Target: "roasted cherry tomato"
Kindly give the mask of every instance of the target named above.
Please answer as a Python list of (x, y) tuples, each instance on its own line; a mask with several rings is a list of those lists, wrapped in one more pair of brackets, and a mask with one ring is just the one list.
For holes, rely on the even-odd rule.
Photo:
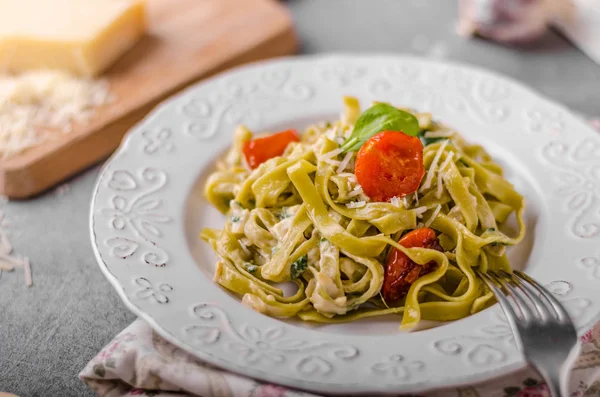
[(249, 141), (244, 144), (243, 151), (246, 161), (250, 168), (254, 169), (264, 162), (274, 157), (281, 156), (287, 147), (289, 143), (300, 141), (300, 138), (296, 130), (291, 129), (264, 137), (254, 139)]
[(420, 139), (397, 131), (384, 131), (375, 135), (366, 141), (357, 154), (355, 170), (356, 178), (366, 195), (374, 201), (388, 201), (394, 197), (403, 197), (415, 192), (418, 188), (425, 173), (423, 161), (423, 147)]
[[(420, 277), (434, 270), (436, 263), (433, 261), (429, 262), (422, 266), (412, 261), (400, 250), (393, 248), (388, 255), (385, 267), (385, 272), (382, 293), (384, 298), (387, 303), (393, 303), (398, 301), (405, 297), (411, 285)], [(429, 228), (419, 228), (408, 233), (399, 240), (399, 244), (407, 248), (428, 248), (443, 251), (433, 230)]]

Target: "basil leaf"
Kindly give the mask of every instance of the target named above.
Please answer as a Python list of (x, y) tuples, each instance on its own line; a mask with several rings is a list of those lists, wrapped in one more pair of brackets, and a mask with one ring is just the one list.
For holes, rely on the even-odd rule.
[(411, 114), (388, 104), (383, 103), (379, 103), (364, 111), (359, 117), (355, 124), (351, 135), (341, 147), (343, 151), (357, 151), (370, 138), (380, 132), (385, 130), (394, 131), (401, 131), (408, 135), (417, 136), (420, 130), (417, 119)]

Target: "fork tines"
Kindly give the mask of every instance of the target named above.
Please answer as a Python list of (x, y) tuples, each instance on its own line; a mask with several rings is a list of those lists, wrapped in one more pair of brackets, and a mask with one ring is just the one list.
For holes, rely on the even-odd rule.
[[(495, 295), (499, 302), (506, 311), (524, 321), (530, 321), (536, 318), (543, 321), (549, 321), (553, 319), (563, 322), (570, 322), (568, 314), (553, 294), (527, 275), (518, 271), (511, 273), (502, 270), (498, 272), (489, 271), (486, 273), (477, 271)], [(507, 298), (507, 296), (512, 298), (512, 300)], [(516, 314), (520, 312), (520, 316)]]

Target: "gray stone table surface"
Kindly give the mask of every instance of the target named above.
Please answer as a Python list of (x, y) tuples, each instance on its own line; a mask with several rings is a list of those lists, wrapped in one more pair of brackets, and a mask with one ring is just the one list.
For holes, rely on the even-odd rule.
[[(25, 396), (89, 396), (94, 394), (76, 377), (80, 370), (98, 351), (135, 318), (123, 305), (114, 290), (105, 279), (95, 261), (88, 237), (88, 209), (93, 187), (99, 171), (98, 166), (73, 179), (61, 188), (29, 201), (1, 204), (5, 219), (2, 227), (8, 232), (17, 253), (29, 257), (32, 263), (34, 287), (25, 287), (23, 272), (3, 273), (0, 278), (0, 390)], [(456, 2), (446, 0), (291, 0), (284, 3), (290, 7), (303, 43), (302, 53), (349, 52), (377, 52), (404, 53), (441, 58), (478, 65), (506, 74), (531, 86), (540, 92), (583, 114), (600, 116), (600, 68), (558, 34), (551, 32), (535, 48), (525, 49), (510, 48), (479, 40), (465, 40), (455, 35)]]

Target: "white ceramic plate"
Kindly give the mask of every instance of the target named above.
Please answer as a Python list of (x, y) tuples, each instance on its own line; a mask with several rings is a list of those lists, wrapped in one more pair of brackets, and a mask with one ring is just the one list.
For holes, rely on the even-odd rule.
[(581, 334), (600, 318), (600, 136), (564, 108), (546, 100), (519, 83), (476, 68), (398, 56), (329, 56), (291, 58), (256, 64), (232, 70), (193, 87), (164, 103), (130, 132), (121, 147), (104, 168), (94, 193), (91, 211), (91, 238), (100, 267), (132, 311), (149, 322), (162, 336), (208, 362), (251, 377), (318, 392), (337, 393), (410, 392), (469, 383), (504, 374), (525, 366), (513, 343), (511, 333), (497, 306), (465, 319), (418, 332), (400, 333), (397, 327), (400, 317), (377, 319), (350, 324), (319, 327), (269, 318), (247, 308), (211, 282), (215, 258), (209, 246), (198, 239), (198, 232), (205, 226), (221, 227), (224, 220), (202, 197), (202, 185), (214, 162), (230, 144), (234, 127), (241, 122), (258, 131), (304, 126), (310, 122), (338, 117), (342, 95), (355, 95), (366, 105), (375, 99), (433, 112), (434, 117), (461, 131), (469, 140), (482, 143), (505, 167), (509, 178), (527, 198), (528, 238), (509, 254), (514, 267), (523, 269), (556, 292), (574, 318)]

